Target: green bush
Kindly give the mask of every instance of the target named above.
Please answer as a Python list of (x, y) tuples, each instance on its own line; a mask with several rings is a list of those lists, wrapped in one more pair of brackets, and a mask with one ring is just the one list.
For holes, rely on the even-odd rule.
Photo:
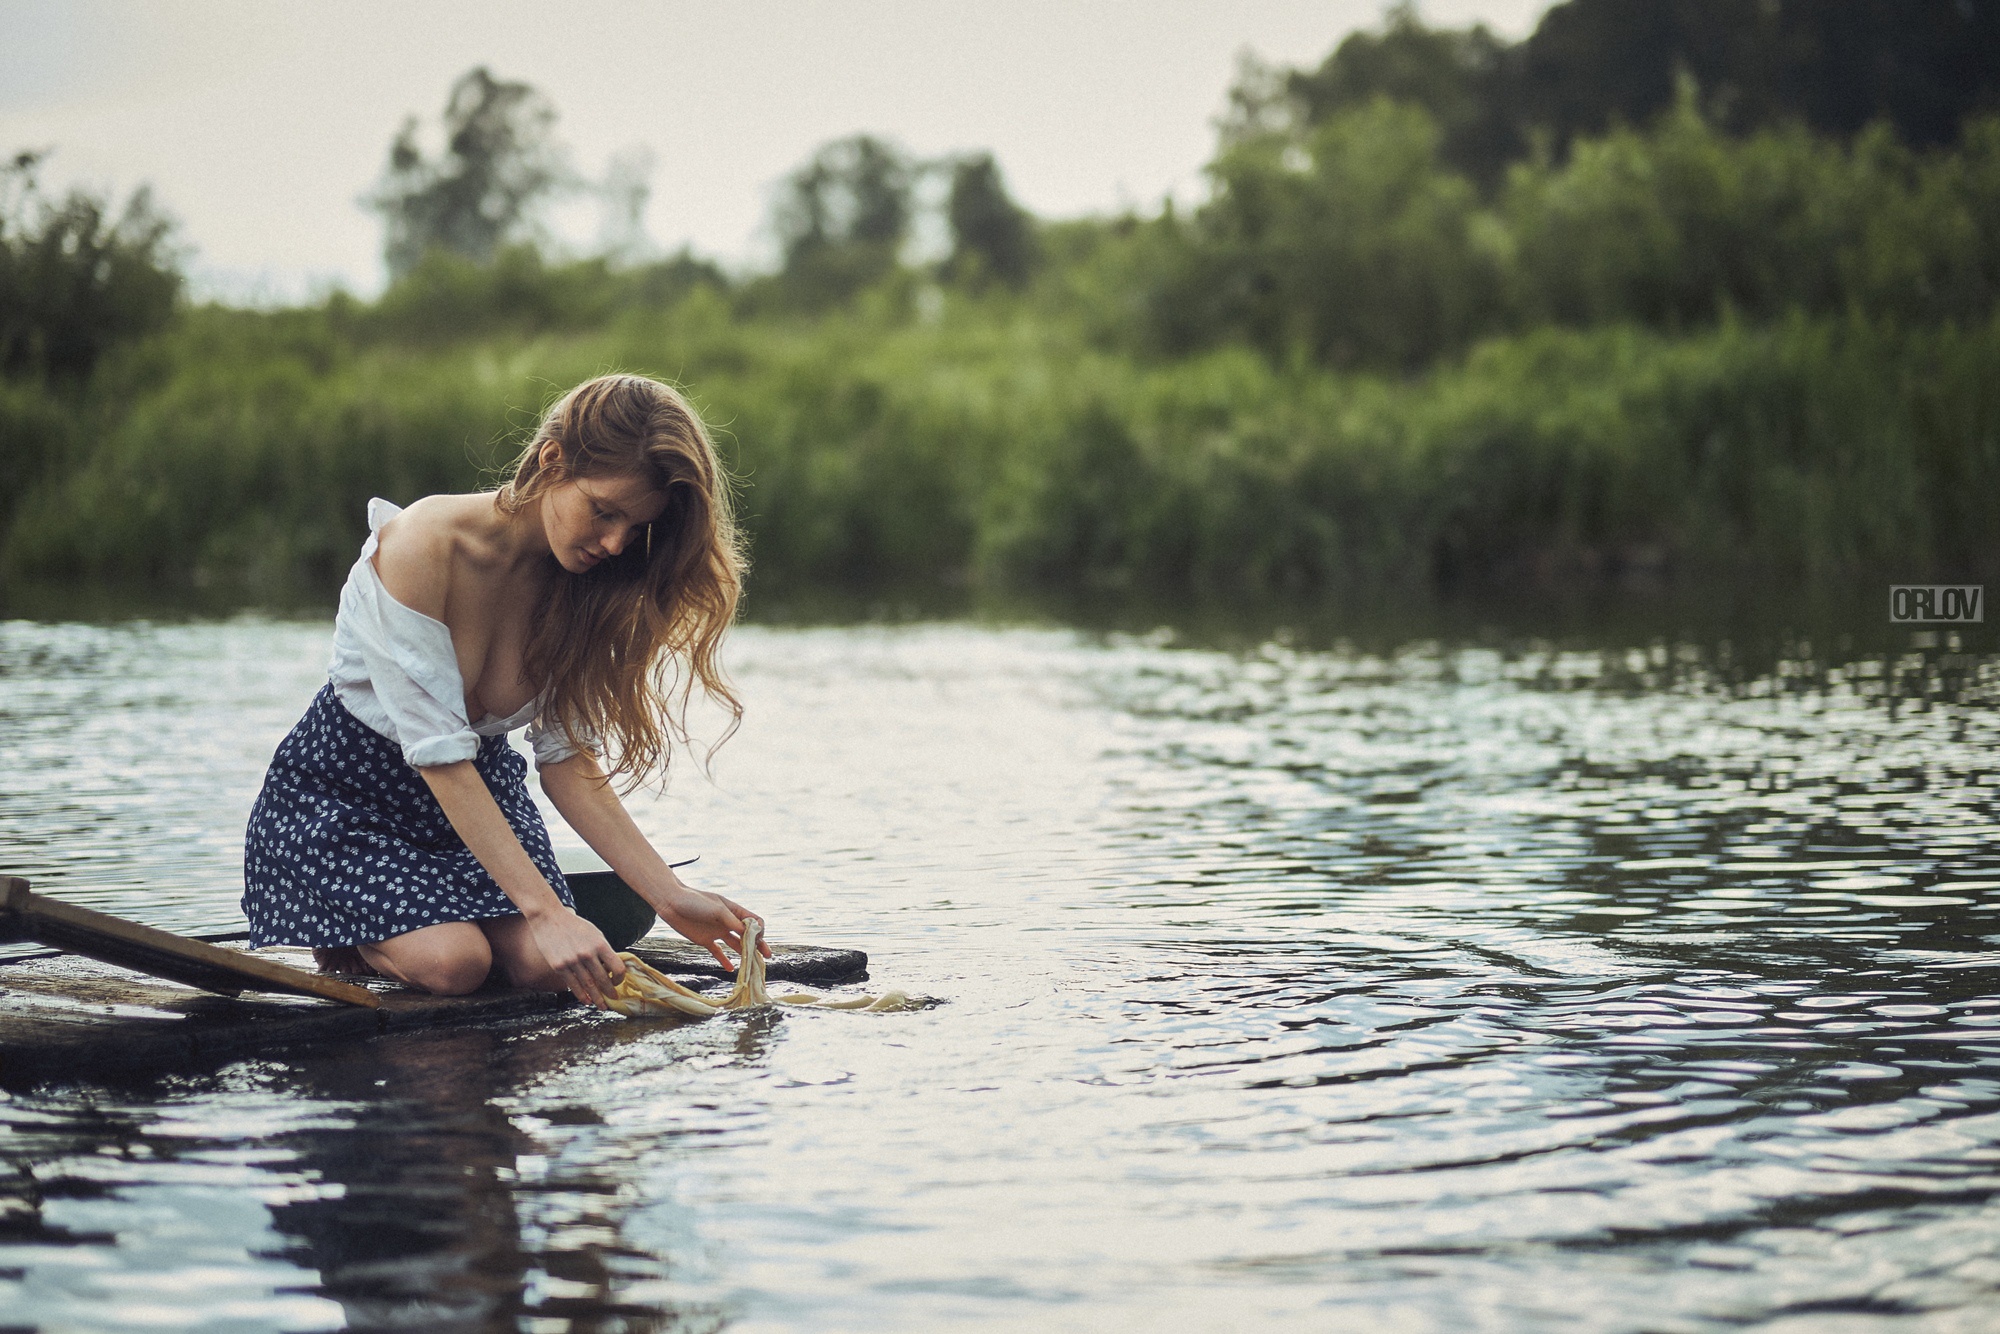
[(109, 199), (86, 190), (73, 190), (59, 200), (42, 195), (34, 178), (40, 154), (22, 153), (0, 168), (0, 375), (74, 381), (88, 376), (101, 357), (117, 344), (162, 328), (174, 311), (181, 285), (172, 238), (173, 225), (142, 188), (115, 214)]

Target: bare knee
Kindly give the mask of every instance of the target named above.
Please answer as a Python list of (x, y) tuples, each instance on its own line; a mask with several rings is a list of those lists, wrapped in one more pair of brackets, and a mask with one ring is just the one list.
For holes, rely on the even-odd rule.
[(433, 994), (451, 996), (467, 994), (479, 989), (485, 982), (491, 971), (492, 962), (490, 956), (475, 958), (459, 955), (426, 962), (410, 980), (416, 985)]
[(493, 968), (493, 954), (483, 935), (476, 928), (453, 931), (440, 928), (428, 928), (375, 945), (360, 946), (363, 957), (375, 968), (406, 983), (435, 995), (463, 995), (481, 988)]

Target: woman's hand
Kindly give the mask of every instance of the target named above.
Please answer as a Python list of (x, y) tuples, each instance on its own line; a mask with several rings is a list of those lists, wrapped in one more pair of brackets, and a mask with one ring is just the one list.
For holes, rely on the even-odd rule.
[[(709, 950), (724, 968), (735, 968), (724, 950), (725, 943), (740, 953), (744, 920), (753, 918), (762, 924), (762, 919), (733, 901), (721, 896), (681, 885), (665, 907), (658, 908), (659, 914), (666, 923), (685, 938)], [(770, 956), (769, 945), (760, 941), (760, 954), (768, 960)]]
[[(594, 759), (586, 752), (540, 768), (541, 787), (573, 830), (679, 934), (708, 950), (724, 968), (733, 968), (724, 946), (740, 950), (744, 921), (756, 916), (731, 900), (684, 885), (639, 830)], [(759, 953), (769, 959), (771, 950), (765, 943)]]
[(529, 933), (547, 964), (577, 999), (602, 1009), (615, 984), (623, 977), (626, 968), (596, 926), (559, 902), (551, 909), (528, 916)]

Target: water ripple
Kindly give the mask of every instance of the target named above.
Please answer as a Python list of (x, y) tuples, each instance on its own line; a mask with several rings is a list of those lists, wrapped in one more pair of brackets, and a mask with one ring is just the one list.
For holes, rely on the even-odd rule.
[[(753, 712), (708, 785), (688, 770), (637, 815), (653, 837), (796, 938), (868, 948), (875, 981), (949, 999), (915, 1015), (743, 1014), (701, 1025), (626, 1025), (581, 1015), (492, 1033), (409, 1035), (136, 1085), (17, 1089), (0, 1101), (0, 1308), (50, 1328), (373, 1326), (674, 1329), (1012, 1326), (1225, 1328), (1278, 1319), (1351, 1328), (1661, 1330), (1990, 1327), (2000, 1316), (2000, 851), (2000, 663), (1951, 648), (1834, 662), (1800, 644), (1759, 665), (1720, 645), (1207, 651), (1144, 638), (953, 626), (742, 631), (733, 667)], [(217, 626), (0, 626), (0, 828), (9, 869), (76, 899), (184, 930), (233, 925), (241, 824), (270, 751), (321, 678), (328, 628), (244, 619)]]

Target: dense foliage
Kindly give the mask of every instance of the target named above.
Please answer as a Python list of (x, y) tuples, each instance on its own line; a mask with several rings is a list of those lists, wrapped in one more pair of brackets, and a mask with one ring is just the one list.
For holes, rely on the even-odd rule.
[[(36, 460), (0, 547), (5, 578), (206, 581), (266, 590), (333, 587), (358, 544), (364, 500), (478, 485), (559, 389), (610, 367), (647, 371), (686, 383), (716, 423), (743, 486), (760, 590), (902, 581), (1307, 594), (1344, 585), (1756, 573), (1799, 579), (1991, 573), (2000, 543), (2000, 208), (2000, 119), (1973, 117), (1947, 142), (1915, 147), (1884, 121), (1848, 138), (1769, 118), (1733, 130), (1692, 82), (1644, 126), (1606, 125), (1483, 174), (1466, 162), (1480, 96), (1427, 93), (1414, 57), (1386, 75), (1352, 56), (1415, 43), (1469, 69), (1522, 58), (1479, 33), (1431, 33), (1405, 14), (1311, 72), (1246, 71), (1199, 210), (1044, 224), (1018, 209), (989, 156), (922, 164), (868, 135), (832, 143), (792, 176), (776, 220), (785, 258), (777, 273), (734, 278), (689, 254), (654, 263), (549, 260), (529, 244), (426, 247), (381, 298), (270, 312), (194, 307), (152, 333), (103, 321), (110, 350), (67, 380), (42, 362), (0, 378), (0, 451)], [(933, 262), (912, 262), (905, 243), (933, 170), (950, 248)], [(172, 282), (158, 232), (118, 232), (144, 261), (117, 284)], [(57, 213), (0, 234), (28, 254)]]
[(1356, 580), (1487, 579), (1736, 568), (1808, 578), (1861, 570), (1965, 570), (1991, 563), (2000, 472), (2000, 321), (1912, 330), (1856, 317), (1792, 317), (1671, 337), (1624, 325), (1495, 339), (1414, 379), (1281, 366), (1242, 348), (1147, 363), (1095, 343), (1083, 327), (956, 293), (929, 324), (881, 302), (866, 312), (811, 324), (743, 321), (709, 288), (662, 310), (628, 312), (597, 332), (506, 334), (435, 346), (367, 340), (325, 308), (275, 316), (209, 309), (107, 369), (100, 388), (132, 402), (80, 467), (23, 509), (5, 552), (14, 574), (332, 585), (351, 559), (368, 495), (408, 498), (485, 480), (546, 393), (610, 366), (675, 372), (695, 387), (744, 483), (760, 588), (938, 578), (1006, 584), (1312, 592)]
[(1879, 125), (1850, 143), (1815, 136), (1797, 125), (1731, 138), (1703, 117), (1689, 95), (1646, 131), (1620, 129), (1575, 143), (1564, 161), (1516, 163), (1491, 203), (1441, 159), (1438, 125), (1417, 105), (1380, 99), (1318, 121), (1287, 119), (1238, 132), (1213, 162), (1214, 196), (1152, 269), (1154, 327), (1164, 347), (1177, 351), (1241, 338), (1281, 356), (1295, 348), (1328, 364), (1415, 368), (1459, 351), (1478, 338), (1555, 324), (1579, 328), (1625, 321), (1668, 330), (1702, 328), (1728, 316), (1765, 321), (1795, 310), (1915, 322), (1983, 320), (2000, 300), (2000, 119), (1971, 121), (1957, 150), (1916, 153)]
[(1844, 138), (1878, 122), (1918, 149), (1951, 144), (1967, 115), (2000, 111), (2000, 4), (1984, 0), (1568, 0), (1550, 8), (1527, 40), (1508, 44), (1482, 27), (1461, 31), (1427, 29), (1408, 3), (1392, 8), (1383, 30), (1348, 36), (1319, 67), (1268, 79), (1315, 123), (1381, 95), (1427, 108), (1442, 127), (1444, 160), (1489, 188), (1502, 180), (1507, 165), (1529, 155), (1538, 141), (1562, 153), (1575, 138), (1647, 123), (1672, 105), (1689, 79), (1702, 90), (1703, 112), (1736, 134), (1793, 123)]
[(107, 200), (83, 190), (50, 199), (36, 184), (37, 153), (21, 153), (0, 170), (0, 532), (22, 497), (48, 476), (79, 460), (88, 412), (79, 408), (78, 393), (110, 350), (163, 328), (172, 316), (181, 286), (169, 223), (142, 188), (116, 213)]

